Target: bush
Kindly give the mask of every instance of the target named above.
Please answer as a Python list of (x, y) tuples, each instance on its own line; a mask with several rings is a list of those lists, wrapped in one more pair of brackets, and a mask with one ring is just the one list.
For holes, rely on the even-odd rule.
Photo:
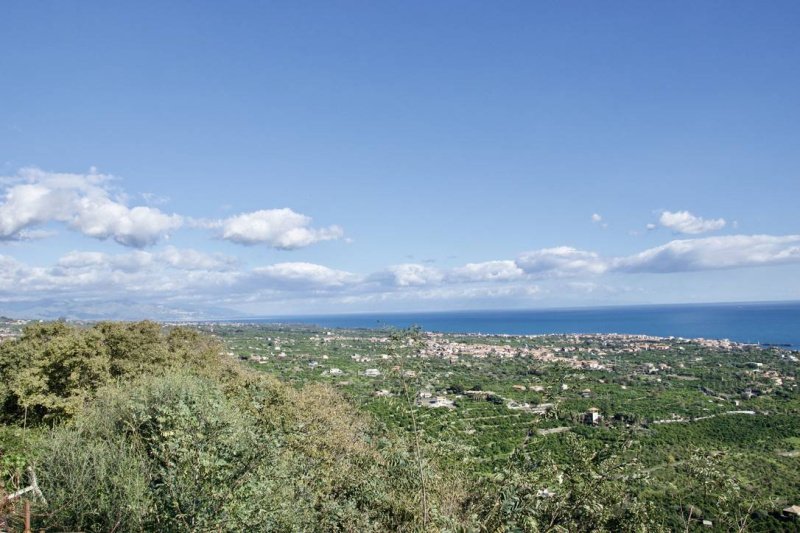
[(21, 338), (0, 344), (0, 376), (6, 385), (0, 393), (0, 417), (8, 422), (37, 423), (74, 416), (89, 401), (93, 399), (99, 388), (119, 380), (131, 380), (143, 375), (158, 374), (169, 368), (189, 368), (197, 371), (218, 372), (221, 364), (220, 349), (212, 339), (185, 328), (175, 328), (165, 335), (158, 324), (148, 321), (133, 323), (102, 323), (90, 328), (80, 328), (60, 322), (30, 324), (26, 327)]
[(141, 531), (153, 504), (149, 489), (147, 464), (143, 457), (130, 448), (125, 440), (115, 435), (106, 435), (102, 438), (88, 438), (88, 427), (55, 430), (44, 441), (38, 457), (36, 470), (49, 504), (42, 519), (46, 527), (58, 530), (95, 532), (114, 531)]
[(192, 330), (177, 327), (165, 333), (156, 323), (104, 323), (81, 329), (60, 322), (29, 325), (20, 339), (0, 344), (0, 372), (9, 385), (0, 394), (5, 421), (34, 423), (38, 444), (24, 456), (33, 463), (49, 505), (34, 517), (36, 528), (93, 532), (183, 531), (413, 531), (454, 527), (462, 496), (455, 474), (439, 472), (420, 450), (412, 448), (405, 440), (378, 430), (372, 419), (360, 414), (334, 390), (319, 385), (296, 389), (225, 359), (216, 340)]
[[(353, 414), (353, 408), (327, 387), (315, 386), (298, 391), (243, 371), (227, 381), (174, 372), (161, 377), (146, 378), (133, 387), (106, 387), (87, 410), (44, 438), (37, 461), (40, 483), (49, 501), (49, 510), (37, 526), (61, 530), (106, 531), (250, 531), (254, 530), (355, 531), (415, 530), (422, 522), (419, 464), (402, 440), (377, 438), (369, 419)], [(448, 483), (429, 463), (423, 462), (431, 524), (445, 524), (455, 506), (444, 497)]]

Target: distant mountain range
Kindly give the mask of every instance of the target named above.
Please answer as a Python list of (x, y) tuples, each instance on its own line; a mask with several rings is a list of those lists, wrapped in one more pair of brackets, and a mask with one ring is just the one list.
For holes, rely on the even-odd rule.
[(51, 299), (53, 300), (38, 300), (34, 302), (8, 302), (0, 303), (0, 315), (29, 319), (55, 319), (62, 318), (76, 320), (133, 320), (148, 319), (160, 321), (186, 321), (220, 319), (235, 319), (243, 317), (241, 313), (227, 308), (190, 308), (165, 304), (142, 303), (128, 300), (114, 301), (96, 301)]

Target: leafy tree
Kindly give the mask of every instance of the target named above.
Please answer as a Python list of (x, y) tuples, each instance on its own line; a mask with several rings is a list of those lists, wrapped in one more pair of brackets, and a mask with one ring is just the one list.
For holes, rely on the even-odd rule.
[(169, 357), (168, 345), (163, 338), (160, 325), (150, 321), (132, 323), (114, 322), (104, 322), (97, 325), (96, 329), (100, 331), (104, 337), (108, 348), (111, 361), (111, 372), (114, 377), (130, 374), (137, 375), (167, 365)]
[(42, 421), (73, 416), (89, 401), (93, 399), (98, 389), (118, 379), (130, 380), (144, 375), (159, 374), (170, 368), (189, 368), (209, 375), (223, 371), (226, 362), (219, 356), (220, 348), (214, 339), (187, 328), (174, 328), (164, 335), (161, 326), (153, 322), (145, 321), (132, 323), (104, 322), (90, 328), (81, 328), (61, 322), (37, 323), (26, 326), (20, 339), (0, 343), (0, 377), (5, 385), (0, 391), (0, 415), (4, 420), (35, 424)]
[(93, 396), (96, 390), (110, 379), (110, 362), (108, 350), (100, 333), (94, 330), (80, 331), (59, 323), (29, 325), (19, 340), (0, 344), (0, 364), (3, 380), (7, 385), (3, 399), (3, 416), (13, 418), (35, 420), (64, 415), (72, 415), (82, 408), (85, 401)]

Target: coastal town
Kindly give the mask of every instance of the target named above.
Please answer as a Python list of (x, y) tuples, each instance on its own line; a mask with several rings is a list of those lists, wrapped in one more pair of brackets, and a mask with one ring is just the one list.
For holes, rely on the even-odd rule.
[[(384, 401), (402, 396), (413, 389), (418, 407), (466, 412), (477, 400), (504, 408), (494, 416), (525, 417), (538, 425), (548, 425), (552, 412), (592, 426), (629, 427), (633, 421), (640, 425), (701, 421), (717, 415), (743, 415), (768, 414), (776, 396), (797, 393), (798, 353), (786, 349), (737, 343), (728, 340), (671, 338), (624, 334), (521, 335), (449, 334), (420, 331), (399, 339), (396, 331), (330, 330), (301, 327), (236, 324), (199, 324), (225, 341), (231, 355), (295, 382), (324, 381), (358, 397)], [(712, 383), (705, 380), (713, 374), (730, 374), (729, 380), (715, 376)], [(669, 390), (673, 399), (664, 398), (661, 392)]]
[[(783, 504), (785, 516), (790, 516), (797, 492), (786, 487), (800, 487), (797, 462), (800, 457), (800, 426), (799, 353), (785, 347), (744, 344), (724, 339), (694, 339), (627, 334), (508, 335), (450, 334), (412, 330), (341, 330), (308, 326), (243, 324), (198, 324), (224, 341), (229, 354), (298, 386), (314, 382), (330, 385), (375, 415), (383, 423), (400, 431), (421, 430), (427, 441), (445, 451), (452, 460), (486, 473), (506, 462), (516, 446), (535, 435), (545, 448), (560, 449), (568, 435), (577, 435), (596, 443), (625, 438), (637, 442), (635, 455), (652, 475), (655, 486), (681, 484), (681, 466), (698, 450), (714, 451), (718, 460), (761, 481), (754, 493)], [(761, 465), (766, 461), (775, 465), (770, 479)]]

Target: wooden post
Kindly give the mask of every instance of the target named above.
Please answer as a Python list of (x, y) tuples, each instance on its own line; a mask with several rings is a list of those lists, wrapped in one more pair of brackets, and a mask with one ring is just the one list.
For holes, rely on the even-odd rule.
[(31, 520), (30, 503), (27, 499), (24, 503), (24, 522), (25, 526), (24, 533), (32, 533), (31, 526)]

